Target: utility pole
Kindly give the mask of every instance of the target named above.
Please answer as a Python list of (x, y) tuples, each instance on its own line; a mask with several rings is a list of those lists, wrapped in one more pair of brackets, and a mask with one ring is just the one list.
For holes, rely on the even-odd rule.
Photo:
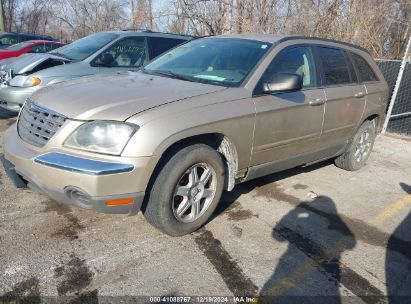
[(403, 76), (408, 59), (411, 49), (411, 33), (408, 42), (402, 62), (400, 68), (398, 75), (390, 102), (385, 121), (383, 126), (382, 133), (383, 134), (386, 132), (390, 118), (396, 116), (400, 116), (398, 115), (392, 115), (392, 111), (400, 88), (403, 77)]
[(4, 32), (4, 19), (3, 8), (3, 4), (2, 0), (0, 0), (0, 32)]

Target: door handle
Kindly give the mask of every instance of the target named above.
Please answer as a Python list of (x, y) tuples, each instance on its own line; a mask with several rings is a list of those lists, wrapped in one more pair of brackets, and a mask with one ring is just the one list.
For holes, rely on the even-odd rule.
[(321, 105), (325, 103), (325, 100), (321, 98), (319, 98), (309, 101), (309, 105), (314, 106), (316, 106)]
[(355, 94), (354, 97), (359, 98), (365, 97), (363, 96), (366, 95), (362, 92), (359, 92)]

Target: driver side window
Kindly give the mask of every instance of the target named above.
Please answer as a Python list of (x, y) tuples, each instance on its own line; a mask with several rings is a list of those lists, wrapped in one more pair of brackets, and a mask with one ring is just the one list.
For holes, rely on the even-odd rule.
[(119, 41), (110, 47), (102, 53), (96, 61), (96, 64), (101, 64), (108, 67), (139, 67), (143, 65), (148, 59), (146, 37), (131, 37), (123, 39)]
[(289, 48), (282, 51), (274, 59), (263, 75), (263, 82), (272, 79), (275, 74), (282, 73), (286, 73), (297, 74), (303, 77), (303, 88), (313, 87), (317, 86), (317, 80), (313, 54), (311, 48), (312, 47), (300, 46), (297, 47)]

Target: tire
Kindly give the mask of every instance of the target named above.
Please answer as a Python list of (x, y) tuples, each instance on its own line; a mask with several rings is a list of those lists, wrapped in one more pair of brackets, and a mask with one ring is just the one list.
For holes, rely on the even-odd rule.
[(173, 236), (180, 236), (188, 234), (196, 230), (205, 224), (214, 211), (222, 195), (224, 184), (224, 165), (221, 156), (212, 148), (204, 144), (197, 144), (183, 148), (170, 158), (158, 174), (152, 186), (144, 215), (150, 224), (167, 234)]
[(374, 143), (376, 135), (376, 131), (375, 122), (367, 120), (361, 126), (356, 133), (351, 142), (346, 152), (335, 159), (335, 165), (340, 168), (344, 169), (348, 171), (354, 171), (358, 170), (364, 166), (372, 150)]

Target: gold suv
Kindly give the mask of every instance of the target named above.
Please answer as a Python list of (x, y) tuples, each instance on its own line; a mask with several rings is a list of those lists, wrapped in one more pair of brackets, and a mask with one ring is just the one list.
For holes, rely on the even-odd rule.
[(388, 94), (388, 87), (379, 69), (367, 51), (350, 44), (316, 38), (263, 35), (229, 35), (203, 38), (191, 41), (167, 52), (139, 71), (128, 71), (82, 78), (44, 88), (35, 93), (25, 102), (16, 124), (6, 131), (4, 138), (4, 156), (2, 160), (8, 174), (18, 187), (31, 187), (60, 202), (102, 212), (133, 214), (141, 210), (151, 224), (170, 235), (184, 235), (197, 229), (205, 223), (215, 209), (224, 190), (231, 191), (235, 184), (285, 169), (334, 157), (337, 166), (349, 170), (357, 170), (364, 165), (372, 149), (375, 137), (383, 122)]

